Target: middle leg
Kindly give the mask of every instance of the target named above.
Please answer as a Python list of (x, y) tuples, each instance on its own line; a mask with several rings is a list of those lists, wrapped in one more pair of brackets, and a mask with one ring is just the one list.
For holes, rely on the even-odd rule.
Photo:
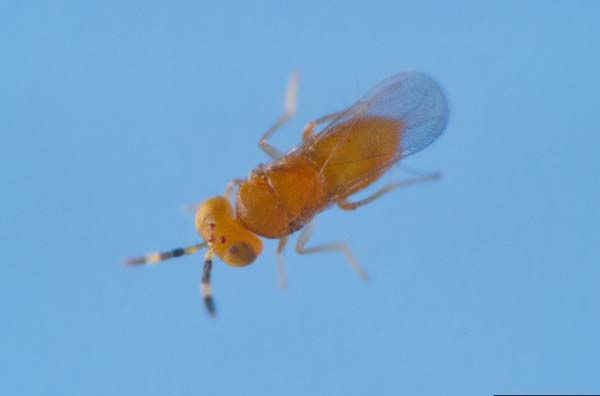
[(340, 112), (335, 112), (321, 117), (306, 124), (303, 130), (302, 135), (302, 141), (305, 142), (312, 137), (314, 133), (314, 129), (321, 124), (331, 121), (336, 118), (343, 114), (346, 111), (338, 111)]
[(342, 242), (338, 242), (326, 244), (309, 248), (305, 247), (315, 226), (311, 223), (303, 228), (296, 244), (296, 252), (300, 254), (308, 254), (324, 252), (331, 252), (333, 251), (342, 253), (346, 257), (347, 261), (359, 277), (364, 280), (368, 280), (368, 275), (363, 269), (354, 257), (346, 244)]
[(289, 237), (284, 235), (279, 241), (276, 252), (276, 256), (278, 271), (278, 282), (279, 286), (282, 290), (286, 290), (286, 275), (285, 268), (282, 255), (284, 249), (287, 243)]
[(284, 104), (284, 112), (268, 130), (263, 134), (259, 140), (258, 145), (260, 149), (273, 159), (281, 158), (283, 155), (278, 149), (267, 143), (267, 139), (271, 136), (293, 116), (296, 109), (298, 80), (299, 78), (297, 73), (293, 73), (290, 77), (286, 92)]

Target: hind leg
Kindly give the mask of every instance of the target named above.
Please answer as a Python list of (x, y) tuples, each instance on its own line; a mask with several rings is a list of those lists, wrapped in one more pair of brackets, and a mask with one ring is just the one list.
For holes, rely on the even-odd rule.
[(353, 210), (364, 205), (368, 204), (372, 202), (383, 195), (389, 192), (398, 188), (404, 187), (409, 185), (416, 184), (427, 181), (439, 180), (441, 177), (441, 173), (434, 173), (420, 177), (408, 179), (400, 182), (390, 183), (366, 198), (355, 202), (350, 202), (345, 198), (337, 202), (338, 207), (343, 210)]

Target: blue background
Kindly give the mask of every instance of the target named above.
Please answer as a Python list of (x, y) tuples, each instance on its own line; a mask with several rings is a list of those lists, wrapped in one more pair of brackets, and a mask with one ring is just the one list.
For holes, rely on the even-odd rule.
[[(3, 0), (0, 4), (0, 178), (2, 185), (0, 292), (0, 393), (7, 395), (305, 395), (399, 395), (600, 392), (600, 287), (599, 134), (600, 2), (504, 2), (500, 5), (479, 5), (462, 2), (283, 2), (45, 1)], [(295, 145), (305, 122), (349, 105), (382, 78), (403, 70), (425, 70), (444, 85), (451, 103), (451, 121), (445, 134), (433, 145), (404, 163), (419, 172), (443, 171), (445, 179), (395, 192), (353, 213), (330, 210), (319, 217), (313, 243), (346, 240), (372, 278), (361, 283), (338, 254), (299, 256), (287, 249), (288, 290), (278, 290), (273, 241), (267, 241), (263, 255), (250, 267), (239, 269), (215, 262), (213, 286), (220, 315), (213, 321), (205, 314), (199, 295), (202, 255), (191, 256), (150, 268), (131, 269), (120, 266), (122, 257), (198, 242), (192, 217), (181, 208), (222, 192), (229, 179), (242, 176), (266, 158), (256, 145), (259, 136), (280, 113), (285, 82), (292, 69), (301, 73), (298, 115), (272, 142), (282, 149)], [(388, 173), (380, 183), (411, 177), (401, 168)]]

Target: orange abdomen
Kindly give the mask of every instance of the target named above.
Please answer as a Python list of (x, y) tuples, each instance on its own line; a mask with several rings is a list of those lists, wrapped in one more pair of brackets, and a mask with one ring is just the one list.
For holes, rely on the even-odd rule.
[(380, 177), (396, 160), (400, 151), (401, 134), (403, 127), (400, 121), (382, 117), (372, 116), (359, 117), (335, 126), (321, 135), (317, 135), (312, 143), (307, 145), (305, 156), (318, 168), (326, 190), (329, 196), (333, 199), (344, 198), (364, 188)]
[(376, 116), (365, 116), (340, 124), (309, 140), (299, 148), (273, 163), (253, 170), (247, 180), (239, 186), (236, 197), (236, 215), (242, 226), (254, 233), (267, 238), (280, 238), (299, 230), (317, 214), (329, 205), (362, 189), (380, 177), (394, 162), (398, 157), (402, 124), (398, 121)]

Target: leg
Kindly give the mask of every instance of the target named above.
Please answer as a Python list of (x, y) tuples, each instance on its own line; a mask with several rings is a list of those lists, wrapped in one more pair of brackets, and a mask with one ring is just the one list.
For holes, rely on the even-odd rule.
[(215, 309), (210, 282), (212, 266), (212, 262), (213, 254), (211, 250), (208, 250), (205, 256), (205, 259), (202, 276), (201, 287), (201, 292), (205, 306), (209, 315), (214, 316), (216, 312)]
[(337, 202), (338, 207), (343, 210), (353, 210), (359, 207), (367, 204), (375, 200), (384, 194), (398, 188), (427, 181), (438, 180), (442, 177), (440, 173), (434, 173), (432, 174), (423, 176), (415, 178), (408, 179), (400, 182), (390, 183), (366, 198), (355, 202), (348, 202), (346, 198), (343, 199)]
[(278, 280), (279, 286), (282, 290), (286, 290), (286, 277), (284, 264), (282, 254), (288, 240), (288, 235), (279, 240), (276, 252), (277, 265), (278, 269)]
[(322, 252), (328, 252), (335, 251), (344, 254), (348, 262), (360, 278), (364, 280), (369, 279), (366, 273), (362, 268), (352, 254), (350, 250), (345, 243), (341, 242), (327, 244), (309, 248), (304, 248), (314, 228), (312, 222), (303, 229), (296, 243), (296, 252), (300, 254), (308, 254)]
[(230, 198), (233, 191), (234, 186), (238, 186), (244, 182), (246, 180), (240, 179), (232, 179), (227, 185), (224, 195), (227, 200)]
[(319, 125), (323, 123), (328, 122), (336, 118), (346, 111), (340, 111), (323, 116), (317, 119), (306, 124), (303, 130), (302, 135), (302, 141), (304, 142), (313, 136), (314, 129)]
[[(233, 191), (234, 187), (238, 186), (246, 180), (236, 178), (230, 181), (227, 185), (224, 193), (224, 197), (229, 200)], [(201, 204), (188, 204), (183, 207), (182, 210), (186, 215), (195, 215), (197, 211)]]
[(207, 243), (205, 242), (200, 243), (183, 248), (177, 248), (170, 251), (153, 253), (142, 256), (127, 259), (124, 261), (124, 265), (131, 266), (149, 264), (153, 264), (169, 259), (179, 257), (184, 255), (188, 255), (193, 254), (206, 247), (207, 247)]
[(296, 100), (298, 81), (298, 76), (295, 72), (290, 77), (286, 92), (284, 106), (284, 112), (276, 121), (262, 136), (259, 141), (258, 145), (267, 155), (273, 159), (280, 158), (283, 154), (265, 141), (278, 129), (294, 115), (296, 107)]
[[(338, 117), (350, 110), (348, 109), (328, 114), (306, 124), (303, 130), (302, 135), (302, 141), (304, 142), (313, 136), (314, 129), (319, 125), (333, 120)], [(363, 113), (368, 109), (364, 106), (360, 105), (356, 105), (351, 108), (355, 116), (358, 113)]]

